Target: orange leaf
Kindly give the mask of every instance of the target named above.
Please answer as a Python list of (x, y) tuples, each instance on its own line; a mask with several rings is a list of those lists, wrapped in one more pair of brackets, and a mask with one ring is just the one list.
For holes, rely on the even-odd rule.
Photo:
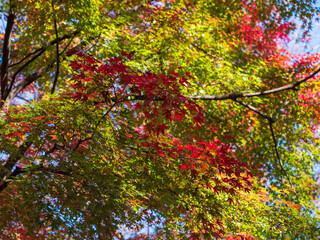
[(51, 138), (51, 140), (55, 140), (59, 138), (55, 135), (49, 135)]

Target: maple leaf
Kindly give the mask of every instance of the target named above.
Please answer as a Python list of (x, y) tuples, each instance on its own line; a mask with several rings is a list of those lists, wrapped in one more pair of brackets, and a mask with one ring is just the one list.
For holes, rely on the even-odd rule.
[(188, 169), (188, 165), (186, 164), (181, 164), (180, 166), (180, 170), (183, 171), (189, 170)]
[(180, 114), (176, 113), (175, 112), (174, 116), (177, 120), (179, 123), (181, 119), (182, 119)]

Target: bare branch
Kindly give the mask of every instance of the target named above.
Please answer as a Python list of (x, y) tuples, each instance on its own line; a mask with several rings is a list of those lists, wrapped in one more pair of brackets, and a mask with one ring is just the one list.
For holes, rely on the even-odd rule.
[[(136, 5), (129, 9), (126, 9), (126, 13), (129, 13), (137, 11), (144, 6), (143, 4), (139, 4), (137, 5)], [(121, 16), (123, 14), (119, 12), (114, 14), (117, 16)]]
[(74, 39), (76, 35), (74, 35), (70, 40), (66, 46), (64, 48), (59, 54), (59, 56), (63, 54), (69, 47)]
[(195, 45), (197, 44), (192, 43), (191, 44), (194, 48), (199, 50), (207, 56), (211, 58), (216, 58), (210, 54), (205, 50), (199, 46)]
[[(11, 155), (5, 165), (3, 166), (4, 170), (1, 174), (0, 176), (2, 180), (2, 184), (0, 186), (0, 192), (4, 190), (8, 185), (8, 180), (13, 179), (17, 176), (28, 172), (38, 172), (36, 171), (48, 172), (65, 175), (69, 176), (73, 175), (70, 172), (56, 168), (54, 168), (44, 167), (42, 164), (34, 167), (24, 168), (15, 167), (18, 161), (22, 158), (26, 150), (30, 147), (32, 143), (28, 141), (27, 145), (21, 145), (18, 150), (20, 154), (21, 155), (19, 155), (15, 157), (11, 157), (14, 155)], [(52, 148), (45, 152), (45, 155), (48, 156), (60, 147), (62, 147), (55, 143)], [(14, 166), (15, 168), (13, 172), (12, 169), (14, 168)]]
[(105, 114), (102, 114), (104, 115), (100, 118), (93, 131), (92, 137), (90, 138), (92, 138), (95, 133), (97, 128), (98, 128), (99, 125), (102, 121), (112, 110), (119, 102), (114, 102), (113, 104), (108, 110)]
[(58, 146), (55, 142), (53, 146), (53, 147), (46, 152), (45, 151), (45, 156), (47, 156), (54, 152), (54, 151), (58, 149)]
[[(240, 103), (239, 98), (245, 98), (258, 97), (273, 94), (284, 91), (292, 90), (297, 91), (297, 87), (308, 80), (315, 76), (320, 72), (320, 68), (307, 77), (292, 84), (286, 85), (281, 87), (268, 90), (262, 92), (248, 93), (232, 93), (224, 95), (184, 95), (185, 98), (196, 100), (214, 101), (229, 100), (233, 100), (247, 107), (264, 117), (266, 118), (266, 117), (260, 114), (258, 110), (251, 106), (249, 107), (242, 102)], [(127, 100), (122, 100), (124, 101), (150, 100), (161, 101), (164, 100), (160, 97), (154, 97), (152, 98), (148, 96), (144, 95), (131, 95), (130, 97), (129, 95)]]
[(31, 101), (26, 99), (22, 97), (17, 95), (16, 97), (26, 102), (31, 102)]
[(49, 45), (53, 45), (57, 43), (58, 42), (60, 42), (66, 39), (68, 39), (72, 38), (77, 35), (82, 31), (79, 30), (78, 30), (74, 31), (74, 32), (70, 34), (66, 34), (58, 38), (57, 38), (49, 43)]

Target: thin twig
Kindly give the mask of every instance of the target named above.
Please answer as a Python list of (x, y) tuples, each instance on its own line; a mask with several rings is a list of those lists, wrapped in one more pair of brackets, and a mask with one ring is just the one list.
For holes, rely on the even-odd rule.
[(110, 108), (111, 109), (107, 109), (109, 110), (101, 117), (96, 126), (97, 127), (101, 122), (106, 115), (108, 115), (113, 108), (117, 103), (116, 101)]
[[(271, 132), (274, 145), (274, 149), (276, 154), (276, 157), (279, 163), (280, 167), (282, 171), (286, 177), (290, 185), (293, 189), (295, 189), (292, 184), (289, 176), (282, 163), (278, 149), (278, 146), (276, 138), (274, 133), (272, 124), (275, 123), (274, 119), (269, 116), (265, 114), (261, 111), (241, 101), (237, 99), (233, 100), (253, 111), (258, 114), (264, 118), (268, 120), (269, 125)], [(294, 192), (296, 196), (298, 203), (300, 203), (299, 197), (295, 190), (294, 191)]]
[(76, 35), (74, 35), (71, 39), (66, 46), (59, 54), (59, 56), (63, 54), (68, 48), (74, 39)]
[(258, 114), (269, 121), (269, 122), (274, 123), (275, 123), (275, 120), (271, 117), (265, 114), (261, 111), (252, 106), (245, 103), (244, 102), (237, 99), (234, 100), (234, 101), (244, 106)]
[[(12, 91), (10, 91), (6, 99), (6, 101), (4, 105), (6, 106), (10, 105), (10, 104), (14, 97), (26, 87), (41, 77), (47, 71), (53, 67), (55, 61), (54, 61), (47, 66), (48, 67), (43, 67), (39, 70), (35, 71), (35, 72), (28, 76), (23, 80), (16, 86), (14, 87)], [(80, 31), (76, 31), (71, 35), (65, 35), (54, 40), (50, 42), (50, 45), (52, 45), (60, 41), (71, 38), (71, 37), (76, 35), (81, 32)], [(44, 48), (45, 51), (48, 48)]]
[(22, 100), (27, 102), (31, 102), (31, 101), (24, 98), (20, 96), (15, 96), (18, 98)]
[(207, 52), (207, 51), (193, 43), (190, 44), (195, 48), (198, 49), (202, 52), (207, 56), (213, 58), (215, 58), (215, 56), (213, 56)]
[(100, 118), (93, 131), (93, 133), (91, 137), (92, 139), (94, 135), (96, 131), (96, 130), (103, 119), (108, 115), (118, 102), (114, 102), (113, 104), (104, 115)]
[(299, 197), (292, 183), (291, 182), (290, 178), (282, 163), (278, 149), (277, 142), (273, 129), (272, 123), (273, 125), (273, 123), (269, 121), (269, 125), (272, 136), (273, 141), (274, 143), (274, 147), (276, 155), (277, 158), (282, 171), (283, 171), (290, 185), (294, 190), (295, 196), (296, 194), (297, 201), (300, 205), (300, 202)]
[(55, 142), (53, 146), (53, 147), (47, 151), (45, 152), (45, 156), (47, 156), (52, 153), (59, 148), (58, 147), (58, 146)]
[[(19, 68), (14, 74), (11, 80), (11, 83), (8, 91), (8, 95), (10, 93), (14, 84), (16, 76), (26, 67), (33, 62), (44, 53), (47, 49), (47, 47), (43, 47), (38, 49), (33, 52), (28, 54), (28, 55), (18, 62), (14, 64), (9, 66), (9, 67), (20, 64), (21, 63), (32, 55), (37, 54)], [(78, 30), (71, 35), (65, 35), (59, 38), (60, 37), (56, 37), (56, 39), (50, 42), (48, 46), (51, 45), (55, 44), (58, 45), (58, 52), (59, 50), (59, 42), (65, 39), (71, 38), (71, 36), (73, 40), (74, 38), (79, 32)], [(61, 61), (58, 61), (57, 62), (57, 69), (58, 67)], [(57, 56), (57, 59), (59, 60), (59, 56)], [(64, 52), (63, 50), (62, 54)], [(70, 42), (69, 45), (71, 42), (70, 40)]]
[(7, 179), (9, 179), (11, 177), (13, 168), (14, 168), (19, 161), (23, 158), (25, 153), (31, 145), (33, 143), (29, 142), (26, 142), (20, 146), (17, 150), (17, 152), (15, 155), (11, 155), (4, 165), (1, 167), (0, 176), (0, 193), (7, 185)]

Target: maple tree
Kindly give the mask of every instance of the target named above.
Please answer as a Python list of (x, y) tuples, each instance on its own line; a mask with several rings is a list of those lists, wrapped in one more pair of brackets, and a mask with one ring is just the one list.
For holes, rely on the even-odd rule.
[[(210, 239), (215, 238), (238, 239), (317, 239), (319, 235), (319, 214), (317, 210), (319, 190), (315, 168), (318, 163), (319, 147), (318, 124), (319, 114), (317, 68), (320, 54), (293, 55), (285, 49), (290, 34), (298, 28), (291, 18), (297, 16), (303, 24), (306, 40), (313, 19), (318, 10), (313, 1), (220, 1), (162, 1), (54, 0), (50, 1), (32, 0), (1, 0), (1, 13), (5, 21), (5, 29), (1, 37), (1, 93), (0, 148), (1, 153), (0, 186), (0, 237), (4, 239), (103, 239), (124, 238), (125, 230), (134, 229), (136, 239)], [(138, 233), (144, 225), (153, 226), (152, 234)]]

